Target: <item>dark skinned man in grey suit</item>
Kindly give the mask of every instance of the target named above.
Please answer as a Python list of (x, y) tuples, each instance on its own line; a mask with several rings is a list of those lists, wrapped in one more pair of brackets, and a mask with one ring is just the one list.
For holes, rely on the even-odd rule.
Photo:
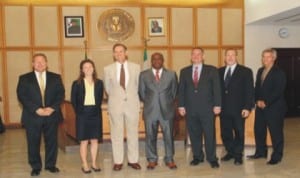
[(165, 68), (163, 66), (164, 59), (162, 53), (154, 53), (151, 57), (152, 68), (144, 71), (140, 74), (139, 81), (139, 92), (141, 100), (144, 102), (144, 111), (143, 113), (145, 121), (146, 141), (146, 155), (148, 162), (147, 169), (151, 170), (155, 168), (157, 164), (158, 158), (156, 145), (157, 141), (158, 127), (160, 126), (162, 130), (163, 134), (163, 138), (165, 147), (165, 154), (164, 161), (167, 166), (172, 170), (177, 168), (177, 167), (173, 160), (174, 150), (173, 130), (173, 126), (175, 115), (175, 100), (177, 89), (177, 80), (176, 73)]

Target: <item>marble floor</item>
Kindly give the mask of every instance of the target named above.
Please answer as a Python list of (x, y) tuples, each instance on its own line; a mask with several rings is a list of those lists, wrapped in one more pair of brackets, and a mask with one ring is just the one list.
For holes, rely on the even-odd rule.
[[(159, 164), (156, 169), (151, 171), (146, 169), (147, 162), (145, 158), (144, 146), (144, 142), (140, 140), (140, 163), (143, 169), (138, 171), (126, 166), (119, 172), (112, 171), (112, 163), (111, 146), (109, 142), (100, 143), (99, 158), (99, 164), (102, 169), (100, 173), (94, 173), (87, 175), (82, 173), (80, 169), (81, 167), (78, 151), (78, 146), (74, 146), (66, 152), (60, 149), (57, 164), (61, 171), (57, 174), (53, 174), (45, 171), (42, 171), (39, 177), (44, 178), (79, 178), (83, 177), (92, 178), (153, 178), (208, 178), (295, 178), (300, 177), (300, 126), (300, 118), (298, 119), (285, 119), (285, 147), (284, 158), (280, 164), (273, 166), (266, 165), (266, 159), (254, 160), (256, 161), (244, 159), (244, 164), (240, 166), (234, 166), (233, 161), (227, 162), (220, 162), (220, 169), (211, 169), (208, 163), (205, 162), (197, 166), (190, 166), (189, 162), (191, 159), (191, 151), (190, 147), (185, 147), (183, 141), (175, 141), (176, 149), (175, 160), (178, 166), (178, 170), (169, 170), (163, 163), (163, 146), (162, 141), (159, 141), (159, 156), (160, 154)], [(3, 134), (0, 135), (0, 178), (16, 178), (20, 177), (25, 178), (30, 176), (31, 169), (27, 163), (27, 152), (25, 136), (23, 128), (22, 129), (8, 130)], [(218, 158), (223, 156), (225, 152), (223, 146), (218, 146), (217, 151)], [(255, 148), (251, 146), (246, 146), (245, 151), (245, 155), (252, 154)], [(44, 151), (42, 146), (41, 150), (43, 155)], [(271, 151), (269, 147), (269, 156)]]

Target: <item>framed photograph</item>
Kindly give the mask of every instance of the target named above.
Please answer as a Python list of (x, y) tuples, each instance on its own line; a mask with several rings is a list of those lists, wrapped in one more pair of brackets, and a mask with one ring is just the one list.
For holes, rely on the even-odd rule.
[(65, 36), (66, 38), (83, 37), (84, 37), (84, 27), (83, 16), (65, 16), (64, 18)]
[(149, 17), (148, 20), (148, 29), (149, 35), (150, 37), (161, 36), (165, 36), (165, 27), (164, 18), (162, 17)]

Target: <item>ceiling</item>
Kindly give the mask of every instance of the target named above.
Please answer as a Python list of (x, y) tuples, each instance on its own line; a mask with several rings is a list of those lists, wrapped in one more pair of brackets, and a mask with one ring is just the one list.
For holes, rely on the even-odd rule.
[(88, 5), (95, 4), (111, 4), (109, 5), (116, 4), (120, 5), (123, 4), (135, 4), (156, 5), (177, 5), (181, 6), (198, 5), (216, 5), (233, 3), (229, 1), (242, 1), (240, 0), (0, 0), (0, 1), (4, 3), (17, 4), (24, 4), (22, 3), (29, 4), (90, 4)]
[(293, 9), (292, 9), (276, 14), (259, 20), (252, 23), (250, 24), (261, 25), (273, 25), (284, 26), (282, 25), (289, 26), (300, 26), (300, 7), (298, 7)]

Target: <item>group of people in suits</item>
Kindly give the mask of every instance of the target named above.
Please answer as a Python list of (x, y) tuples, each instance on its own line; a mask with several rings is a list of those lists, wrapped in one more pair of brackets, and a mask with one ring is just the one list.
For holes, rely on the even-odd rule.
[[(104, 82), (97, 77), (94, 61), (88, 59), (80, 62), (78, 78), (73, 82), (71, 92), (71, 100), (76, 116), (76, 136), (80, 143), (80, 155), (82, 162), (82, 172), (87, 174), (101, 171), (97, 164), (98, 142), (102, 137), (102, 117), (101, 105), (105, 89), (107, 95), (113, 158), (113, 170), (119, 171), (123, 168), (124, 156), (124, 132), (126, 134), (128, 166), (137, 170), (141, 169), (139, 162), (138, 126), (139, 122), (140, 100), (144, 104), (143, 114), (146, 135), (145, 142), (145, 150), (148, 163), (147, 170), (153, 170), (158, 165), (157, 138), (159, 127), (162, 131), (165, 150), (164, 162), (168, 168), (172, 170), (177, 169), (174, 159), (174, 152), (173, 125), (176, 112), (186, 117), (187, 128), (192, 148), (193, 158), (190, 164), (194, 166), (207, 160), (212, 168), (218, 168), (219, 164), (216, 154), (215, 116), (220, 114), (221, 135), (227, 154), (221, 158), (222, 162), (234, 159), (234, 165), (243, 165), (243, 160), (245, 120), (256, 104), (255, 134), (256, 150), (254, 155), (247, 156), (251, 159), (267, 158), (266, 135), (268, 126), (272, 140), (273, 152), (270, 159), (267, 163), (273, 165), (281, 161), (283, 154), (283, 121), (285, 110), (284, 94), (285, 74), (275, 65), (276, 53), (275, 49), (267, 49), (262, 52), (263, 67), (258, 70), (255, 87), (253, 85), (253, 75), (252, 70), (237, 63), (237, 49), (226, 49), (225, 54), (225, 66), (219, 69), (209, 65), (204, 64), (204, 50), (198, 46), (191, 50), (191, 65), (184, 68), (180, 71), (180, 78), (178, 83), (176, 73), (164, 67), (164, 59), (163, 54), (156, 52), (151, 55), (151, 68), (140, 73), (140, 66), (128, 60), (127, 48), (124, 44), (118, 43), (112, 47), (114, 63), (104, 67)], [(60, 172), (56, 166), (57, 152), (57, 132), (59, 123), (62, 119), (60, 105), (64, 98), (64, 89), (61, 78), (58, 74), (47, 71), (47, 56), (41, 53), (33, 55), (32, 63), (33, 71), (20, 76), (17, 88), (17, 95), (23, 107), (22, 122), (26, 130), (28, 149), (28, 160), (32, 168), (31, 175), (35, 176), (39, 175), (42, 168), (40, 149), (41, 136), (44, 136), (45, 146), (45, 169), (53, 173)], [(87, 160), (88, 148), (90, 142), (91, 168)], [(202, 148), (204, 137), (205, 155)]]

